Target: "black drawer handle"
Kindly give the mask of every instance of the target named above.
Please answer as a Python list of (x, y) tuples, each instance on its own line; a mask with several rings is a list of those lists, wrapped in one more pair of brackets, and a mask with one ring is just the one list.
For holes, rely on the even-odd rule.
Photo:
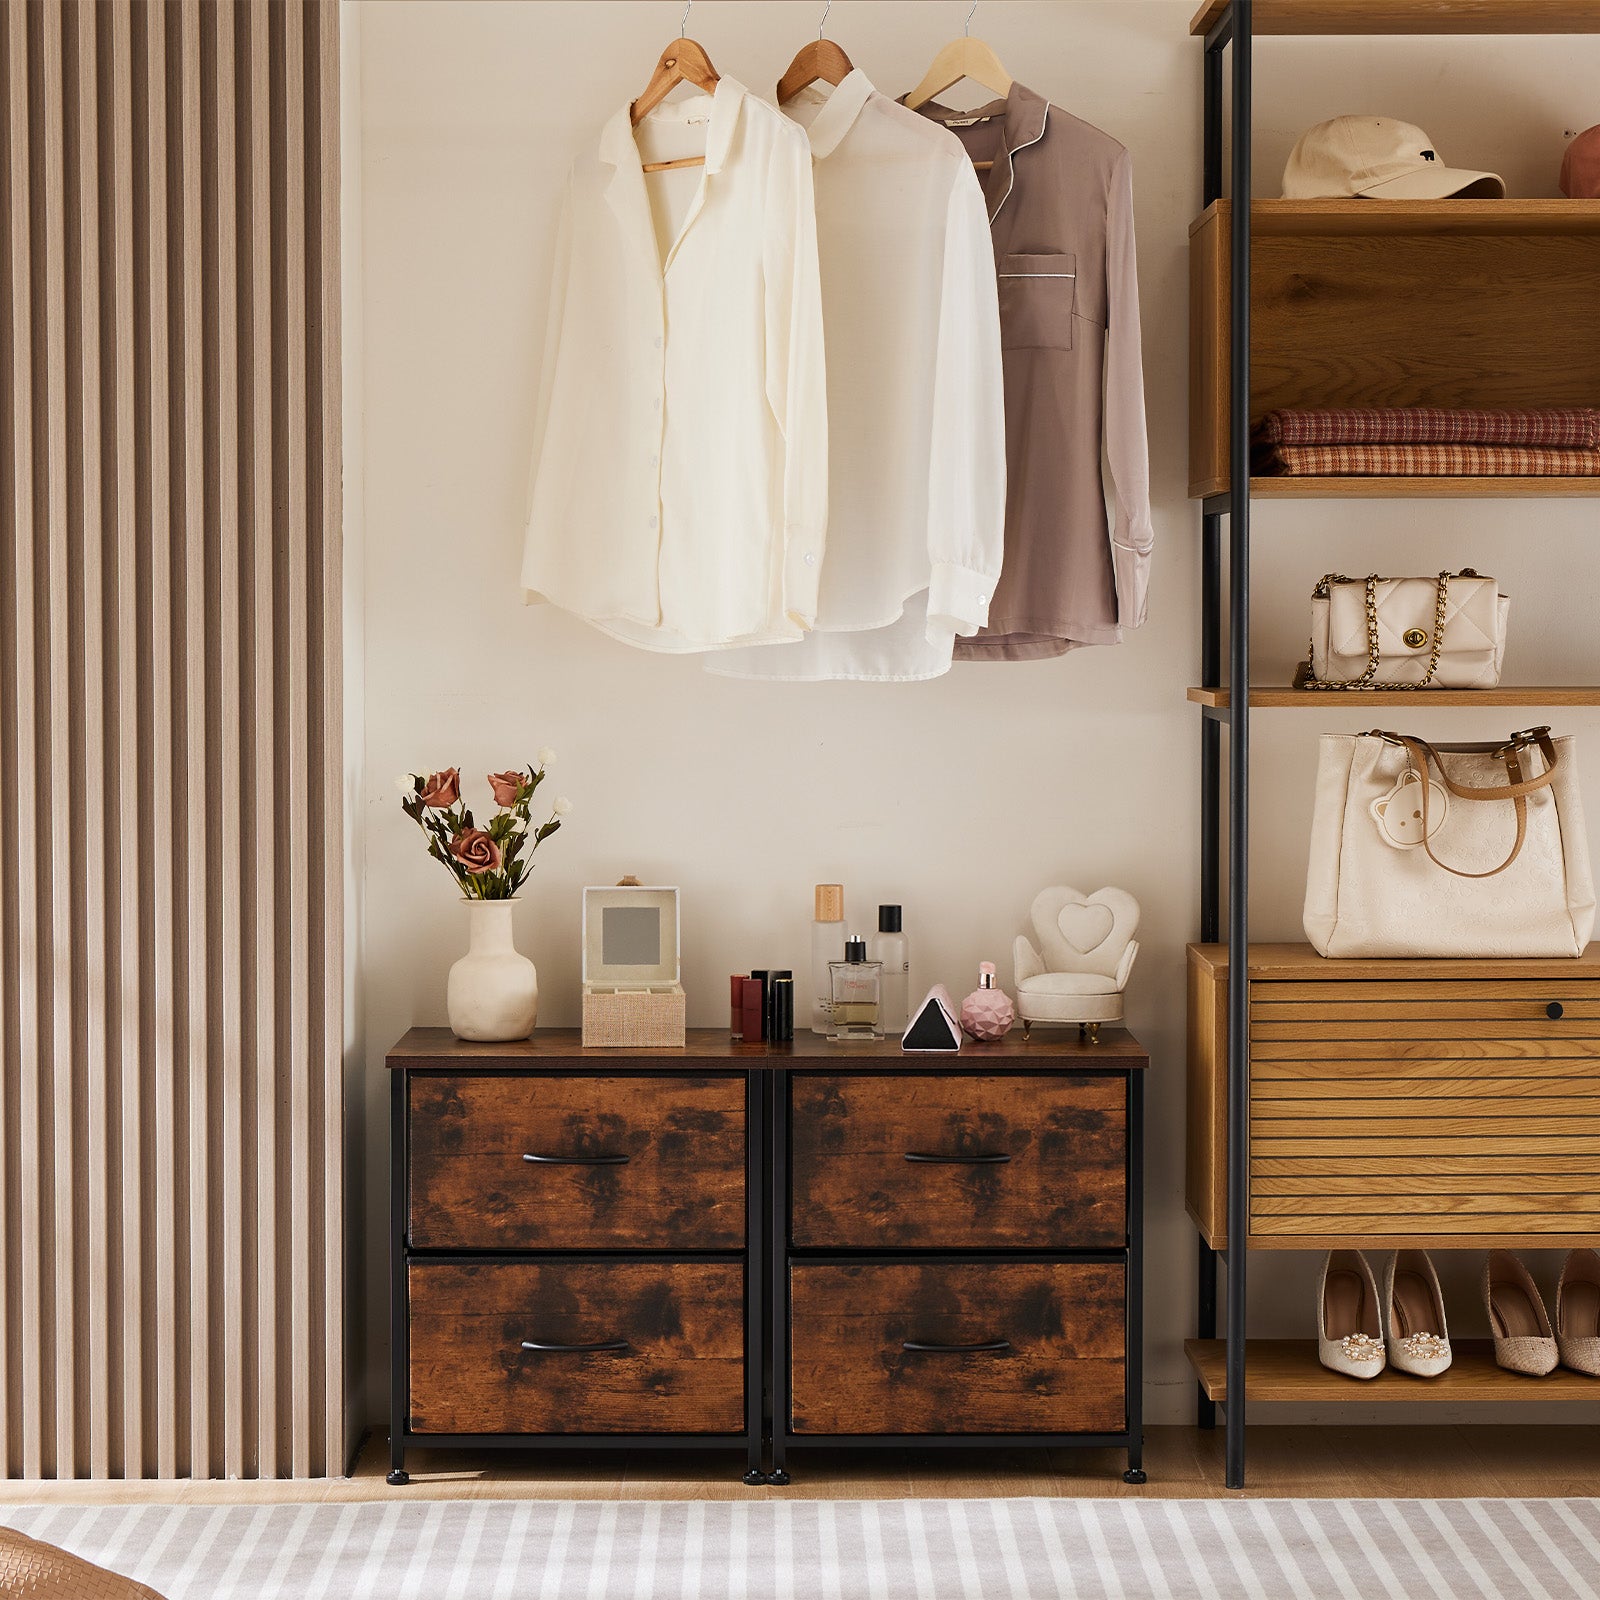
[(566, 1354), (618, 1352), (627, 1351), (630, 1347), (628, 1340), (621, 1338), (590, 1343), (557, 1343), (523, 1340), (520, 1347), (523, 1351), (539, 1353), (562, 1353)]
[(929, 1164), (974, 1165), (994, 1165), (1010, 1163), (1012, 1156), (1005, 1152), (978, 1153), (969, 1155), (914, 1152), (906, 1152), (904, 1158), (908, 1162)]
[(907, 1353), (952, 1354), (1003, 1353), (1012, 1349), (1009, 1339), (995, 1340), (961, 1344), (947, 1344), (908, 1340), (902, 1341), (902, 1350)]
[(587, 1166), (605, 1166), (626, 1164), (631, 1159), (627, 1153), (615, 1154), (587, 1155), (572, 1154), (566, 1155), (550, 1155), (531, 1153), (524, 1153), (522, 1158), (524, 1162), (535, 1164)]
[(1564, 1006), (1559, 1002), (1551, 1001), (1546, 1008), (1546, 1013), (1547, 1017), (1553, 1020), (1560, 1019), (1564, 1014)]

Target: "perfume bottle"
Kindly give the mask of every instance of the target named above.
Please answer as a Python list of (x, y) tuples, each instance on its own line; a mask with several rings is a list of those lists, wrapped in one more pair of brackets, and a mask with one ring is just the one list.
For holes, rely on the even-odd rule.
[(979, 969), (979, 987), (965, 998), (961, 1006), (960, 1020), (963, 1030), (977, 1041), (997, 1041), (1011, 1029), (1015, 1020), (1015, 1009), (1012, 1000), (996, 986), (996, 968), (993, 962), (981, 962)]
[(830, 961), (832, 1037), (837, 1040), (869, 1040), (882, 1037), (881, 1014), (881, 989), (882, 963), (868, 960), (865, 941), (857, 936), (846, 940), (844, 961)]
[(902, 930), (902, 907), (898, 905), (880, 905), (878, 909), (878, 930), (869, 943), (869, 958), (882, 963), (882, 1032), (892, 1036), (904, 1035), (909, 1020), (909, 944)]
[(842, 886), (837, 884), (817, 884), (814, 893), (814, 920), (812, 926), (812, 949), (810, 1010), (812, 1031), (822, 1035), (832, 1033), (832, 995), (830, 966), (836, 957), (845, 934)]

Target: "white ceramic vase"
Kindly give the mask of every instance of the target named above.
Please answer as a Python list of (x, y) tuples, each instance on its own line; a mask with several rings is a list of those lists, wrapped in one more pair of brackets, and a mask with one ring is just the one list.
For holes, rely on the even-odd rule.
[(465, 899), (469, 915), (469, 949), (450, 969), (447, 985), (447, 1010), (451, 1029), (458, 1038), (477, 1041), (507, 1041), (527, 1038), (533, 1031), (537, 1018), (538, 986), (535, 965), (516, 950), (513, 937), (513, 907), (518, 901)]

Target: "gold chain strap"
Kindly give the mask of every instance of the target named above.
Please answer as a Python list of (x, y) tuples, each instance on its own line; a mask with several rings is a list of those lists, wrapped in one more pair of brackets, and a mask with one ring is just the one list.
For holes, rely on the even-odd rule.
[[(1315, 638), (1309, 640), (1307, 660), (1297, 678), (1296, 687), (1315, 690), (1357, 691), (1386, 689), (1421, 690), (1430, 687), (1439, 667), (1443, 647), (1449, 585), (1452, 577), (1478, 577), (1474, 569), (1463, 569), (1460, 574), (1440, 573), (1437, 579), (1435, 618), (1429, 663), (1425, 675), (1415, 683), (1378, 684), (1375, 679), (1380, 666), (1380, 655), (1376, 592), (1379, 576), (1371, 573), (1365, 580), (1365, 609), (1368, 649), (1366, 672), (1358, 679), (1339, 681), (1318, 679), (1314, 676)], [(1328, 598), (1333, 584), (1357, 581), (1340, 574), (1328, 574), (1317, 585), (1312, 598)]]

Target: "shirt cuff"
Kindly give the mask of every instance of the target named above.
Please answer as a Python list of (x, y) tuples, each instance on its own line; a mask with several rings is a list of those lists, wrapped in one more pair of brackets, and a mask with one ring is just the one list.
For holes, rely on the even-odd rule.
[(1114, 541), (1112, 547), (1118, 619), (1119, 626), (1132, 629), (1142, 626), (1146, 619), (1148, 589), (1153, 540), (1148, 537), (1139, 546)]
[(816, 623), (824, 544), (823, 531), (790, 524), (786, 531), (784, 609), (789, 618), (808, 632)]
[(997, 580), (996, 576), (952, 563), (939, 562), (932, 567), (928, 599), (928, 639), (937, 644), (941, 630), (946, 633), (953, 627), (957, 636), (975, 635), (988, 621), (989, 607)]

